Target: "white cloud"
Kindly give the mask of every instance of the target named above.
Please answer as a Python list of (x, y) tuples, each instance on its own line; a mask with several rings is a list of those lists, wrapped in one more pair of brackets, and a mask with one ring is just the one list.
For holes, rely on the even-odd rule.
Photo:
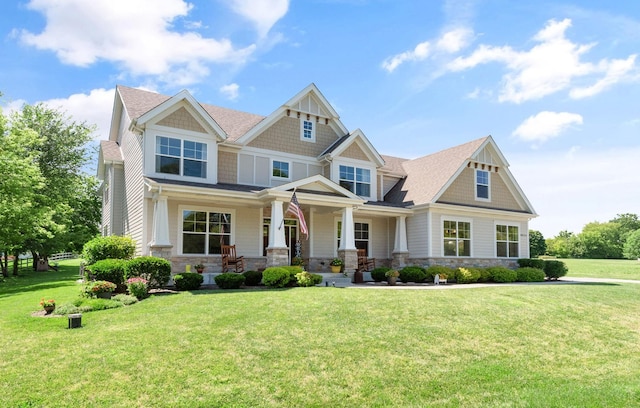
[(266, 36), (275, 23), (283, 17), (287, 13), (289, 5), (289, 0), (231, 0), (231, 6), (234, 11), (254, 23), (259, 34), (262, 37)]
[(208, 63), (243, 63), (255, 51), (255, 44), (238, 50), (228, 39), (205, 38), (194, 32), (179, 32), (172, 29), (174, 19), (187, 16), (193, 6), (182, 0), (167, 0), (154, 3), (152, 7), (145, 0), (129, 0), (125, 7), (111, 0), (67, 0), (63, 2), (56, 0), (30, 0), (28, 7), (45, 15), (46, 25), (42, 33), (20, 32), (20, 38), (24, 43), (41, 49), (53, 51), (63, 63), (85, 67), (102, 60), (117, 63), (124, 70), (134, 75), (155, 75), (162, 81), (185, 85), (196, 81), (209, 74)]
[(457, 58), (448, 64), (448, 69), (455, 72), (473, 68), (481, 64), (496, 62), (504, 64), (507, 70), (503, 78), (503, 86), (499, 95), (499, 101), (506, 102), (520, 103), (530, 100), (535, 100), (571, 87), (575, 78), (584, 78), (588, 81), (596, 81), (592, 86), (571, 89), (570, 96), (574, 98), (591, 96), (603, 91), (626, 78), (635, 67), (635, 54), (624, 60), (615, 60), (602, 59), (596, 64), (581, 61), (582, 57), (596, 44), (580, 44), (574, 43), (565, 37), (565, 32), (571, 25), (571, 19), (565, 19), (561, 21), (549, 20), (544, 28), (537, 33), (533, 38), (538, 44), (526, 51), (517, 51), (509, 46), (496, 47), (482, 44), (469, 56)]
[(637, 189), (638, 178), (636, 173), (629, 170), (636, 167), (637, 159), (640, 155), (640, 147), (633, 147), (605, 150), (589, 150), (572, 148), (570, 152), (528, 152), (524, 154), (509, 154), (510, 169), (540, 217), (533, 220), (530, 224), (530, 228), (540, 230), (546, 238), (551, 238), (564, 229), (578, 234), (585, 224), (594, 221), (606, 222), (621, 213), (640, 213)]
[(558, 135), (573, 125), (580, 125), (584, 122), (582, 116), (578, 114), (566, 112), (554, 112), (544, 111), (528, 118), (522, 123), (518, 127), (512, 134), (513, 135), (524, 141), (542, 143)]
[(382, 68), (392, 73), (396, 68), (405, 62), (412, 61), (421, 61), (427, 59), (434, 53), (441, 53), (450, 54), (455, 53), (467, 46), (473, 33), (472, 31), (466, 28), (456, 28), (446, 32), (439, 38), (434, 41), (425, 41), (417, 44), (413, 50), (406, 51), (387, 58), (382, 62)]
[(70, 95), (68, 98), (52, 99), (40, 102), (54, 109), (59, 109), (72, 117), (75, 122), (85, 122), (89, 125), (96, 125), (96, 131), (94, 135), (94, 139), (108, 139), (108, 135), (110, 127), (112, 108), (114, 100), (115, 90), (102, 88), (92, 90), (87, 94), (82, 93)]
[(222, 86), (219, 90), (224, 96), (230, 100), (236, 100), (239, 96), (239, 85), (235, 83), (234, 83)]

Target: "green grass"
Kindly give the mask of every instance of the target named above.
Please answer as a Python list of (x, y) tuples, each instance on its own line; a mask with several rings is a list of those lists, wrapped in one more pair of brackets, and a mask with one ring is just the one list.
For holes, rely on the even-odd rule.
[(640, 280), (640, 262), (636, 260), (615, 260), (593, 259), (559, 259), (566, 264), (569, 270), (567, 277), (583, 277), (602, 278), (623, 279)]
[(31, 318), (42, 296), (73, 301), (81, 289), (74, 281), (78, 274), (66, 262), (59, 272), (35, 274), (0, 283), (0, 407), (207, 407), (218, 406), (241, 407), (378, 407), (399, 406), (432, 407), (640, 407), (640, 284), (555, 284), (522, 286), (502, 286), (457, 290), (412, 290), (345, 288), (298, 288), (278, 290), (200, 291), (152, 297), (129, 307), (82, 314), (83, 328), (68, 330), (66, 318)]

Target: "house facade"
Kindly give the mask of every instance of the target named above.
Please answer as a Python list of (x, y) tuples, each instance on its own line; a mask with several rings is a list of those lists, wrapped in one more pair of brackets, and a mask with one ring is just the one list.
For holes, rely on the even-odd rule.
[[(200, 103), (186, 90), (172, 97), (122, 86), (116, 88), (109, 140), (101, 142), (98, 170), (103, 198), (102, 234), (130, 235), (136, 242), (138, 254), (169, 258), (176, 273), (191, 265), (202, 262), (210, 273), (221, 271), (220, 245), (233, 244), (251, 270), (287, 264), (299, 253), (310, 272), (327, 272), (332, 258), (341, 257), (349, 274), (357, 268), (357, 249), (362, 249), (380, 265), (392, 266), (441, 264), (451, 266), (515, 265), (515, 259), (529, 256), (528, 221), (537, 215), (509, 170), (509, 165), (491, 136), (418, 158), (408, 159), (380, 155), (361, 130), (349, 131), (318, 88), (312, 83), (266, 117)], [(308, 237), (300, 232), (300, 221), (286, 212), (294, 190), (308, 228)]]

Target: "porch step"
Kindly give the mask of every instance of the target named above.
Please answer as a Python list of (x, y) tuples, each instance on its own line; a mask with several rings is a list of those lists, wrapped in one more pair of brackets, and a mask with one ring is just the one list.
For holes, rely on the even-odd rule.
[(346, 287), (352, 285), (352, 279), (340, 273), (319, 273), (323, 278), (322, 282), (318, 286), (324, 286)]

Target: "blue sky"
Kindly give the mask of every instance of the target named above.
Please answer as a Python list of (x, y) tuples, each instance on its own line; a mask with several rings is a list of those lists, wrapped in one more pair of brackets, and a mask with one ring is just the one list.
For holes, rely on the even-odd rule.
[(5, 114), (25, 103), (43, 102), (64, 109), (77, 120), (97, 124), (96, 139), (106, 138), (116, 83), (172, 95), (186, 88), (200, 101), (267, 116), (308, 84), (314, 81), (341, 116), (342, 121), (351, 131), (360, 127), (380, 153), (411, 159), (491, 134), (511, 165), (510, 169), (540, 216), (529, 225), (550, 238), (563, 229), (578, 233), (588, 221), (606, 222), (620, 213), (640, 213), (640, 178), (636, 169), (640, 152), (640, 69), (637, 54), (640, 49), (640, 3), (588, 1), (515, 2), (506, 0), (405, 1), (401, 0), (161, 0), (24, 0), (0, 4), (0, 90), (4, 95), (0, 101)]

